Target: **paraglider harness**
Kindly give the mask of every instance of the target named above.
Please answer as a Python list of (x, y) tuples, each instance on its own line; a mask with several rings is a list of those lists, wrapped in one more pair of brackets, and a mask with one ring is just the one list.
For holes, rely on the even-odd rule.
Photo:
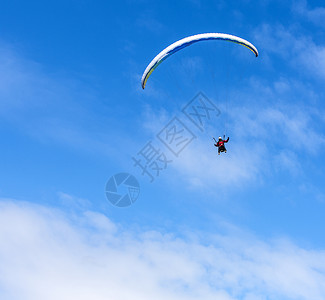
[(227, 152), (226, 148), (225, 147), (224, 143), (227, 143), (229, 140), (229, 136), (226, 141), (225, 139), (225, 136), (224, 135), (224, 139), (219, 139), (218, 141), (214, 138), (213, 138), (216, 143), (216, 144), (213, 145), (217, 147), (218, 147), (218, 154), (220, 154), (220, 152)]

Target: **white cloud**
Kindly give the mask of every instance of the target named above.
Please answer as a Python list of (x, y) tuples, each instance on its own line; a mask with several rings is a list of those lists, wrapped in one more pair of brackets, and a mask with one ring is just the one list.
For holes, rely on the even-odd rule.
[(199, 233), (191, 233), (188, 237), (178, 238), (171, 234), (162, 234), (156, 231), (144, 232), (135, 232), (114, 224), (102, 214), (88, 211), (81, 216), (70, 219), (61, 211), (42, 206), (2, 199), (0, 203), (0, 299), (18, 300), (23, 299), (124, 299), (218, 299), (222, 300), (241, 299), (325, 299), (325, 252), (320, 250), (309, 250), (301, 248), (284, 239), (264, 242), (241, 231), (231, 232), (226, 235), (207, 236)]

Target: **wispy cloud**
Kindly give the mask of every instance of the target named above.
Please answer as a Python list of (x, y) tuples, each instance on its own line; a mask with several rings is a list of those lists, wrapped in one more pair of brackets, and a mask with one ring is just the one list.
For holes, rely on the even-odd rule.
[[(228, 153), (218, 156), (210, 136), (205, 134), (201, 135), (188, 146), (171, 165), (177, 177), (189, 183), (191, 187), (206, 188), (237, 187), (249, 184), (261, 184), (272, 173), (282, 172), (296, 176), (301, 175), (305, 166), (304, 161), (300, 159), (300, 155), (307, 154), (315, 156), (324, 154), (322, 150), (325, 144), (325, 136), (318, 128), (318, 122), (323, 122), (312, 107), (299, 107), (287, 104), (276, 105), (272, 103), (268, 105), (259, 105), (247, 107), (241, 106), (232, 106), (229, 113), (230, 142), (226, 145)], [(174, 180), (172, 173), (169, 177)]]
[(296, 13), (305, 19), (321, 27), (325, 26), (324, 22), (325, 16), (325, 7), (320, 7), (310, 8), (306, 0), (302, 0), (298, 1), (294, 1), (292, 7), (292, 11)]
[(315, 78), (316, 77), (325, 78), (325, 46), (314, 40), (309, 36), (304, 35), (296, 28), (285, 28), (284, 26), (278, 25), (272, 26), (268, 24), (264, 24), (255, 34), (255, 38), (266, 55), (275, 54), (285, 60), (288, 64), (302, 75), (307, 74)]
[(165, 27), (158, 19), (154, 17), (152, 12), (148, 11), (143, 13), (142, 14), (142, 15), (137, 18), (135, 23), (137, 27), (141, 28), (154, 33), (160, 33)]
[(63, 212), (46, 207), (2, 199), (0, 203), (0, 260), (1, 264), (0, 293), (2, 299), (105, 299), (229, 299), (325, 299), (325, 252), (321, 250), (310, 250), (302, 248), (285, 239), (276, 239), (265, 242), (243, 231), (232, 231), (222, 235), (218, 234), (208, 236), (198, 233), (185, 234), (183, 238), (157, 232), (133, 231), (115, 224), (102, 214), (90, 211), (70, 221)]
[(17, 53), (14, 47), (1, 43), (0, 48), (0, 118), (11, 124), (26, 134), (43, 142), (52, 142), (77, 149), (100, 153), (106, 155), (111, 155), (115, 151), (109, 142), (114, 134), (116, 142), (120, 136), (116, 134), (117, 128), (112, 125), (116, 120), (104, 111), (109, 111), (109, 103), (103, 104), (89, 84), (87, 87), (81, 80), (67, 74), (51, 72), (44, 66)]
[(213, 145), (212, 139), (209, 146), (204, 139), (195, 140), (194, 144), (183, 152), (178, 159), (173, 162), (173, 167), (182, 175), (181, 178), (190, 183), (192, 187), (201, 187), (205, 188), (209, 187), (213, 188), (218, 187), (240, 186), (246, 183), (257, 180), (262, 171), (263, 162), (261, 159), (264, 155), (265, 150), (261, 144), (255, 144), (253, 150), (237, 141), (232, 138), (227, 146), (229, 153), (217, 157), (217, 149)]
[(87, 199), (83, 199), (67, 193), (59, 191), (57, 194), (58, 197), (63, 206), (69, 207), (73, 207), (81, 209), (85, 209), (91, 207), (91, 203)]

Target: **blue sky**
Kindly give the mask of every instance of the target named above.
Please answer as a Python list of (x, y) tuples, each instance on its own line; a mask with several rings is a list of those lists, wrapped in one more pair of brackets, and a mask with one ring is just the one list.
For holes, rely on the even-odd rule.
[[(324, 236), (325, 190), (324, 183), (325, 133), (325, 40), (324, 29), (325, 7), (323, 1), (199, 1), (91, 1), (6, 1), (0, 11), (0, 194), (0, 299), (188, 299), (325, 299), (325, 240)], [(145, 91), (141, 87), (141, 76), (148, 63), (164, 48), (183, 37), (204, 32), (219, 32), (237, 35), (253, 43), (259, 51), (258, 59), (246, 48), (235, 44), (218, 41), (203, 42), (184, 49), (162, 63), (150, 76)], [(116, 208), (105, 198), (105, 186), (110, 176), (120, 172), (129, 172), (139, 180), (141, 191), (138, 200), (128, 208)], [(150, 141), (173, 160), (152, 183), (131, 160)], [(175, 116), (185, 123), (195, 138), (176, 158), (159, 142), (157, 135)], [(182, 110), (200, 91), (220, 110), (220, 115), (208, 122), (201, 132), (183, 115)], [(227, 154), (217, 156), (211, 136), (230, 135)]]

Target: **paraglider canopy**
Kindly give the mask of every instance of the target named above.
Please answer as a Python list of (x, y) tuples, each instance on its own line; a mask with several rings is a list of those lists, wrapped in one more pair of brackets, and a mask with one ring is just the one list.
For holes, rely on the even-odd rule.
[(149, 64), (145, 70), (142, 76), (141, 83), (143, 90), (145, 87), (148, 79), (152, 73), (158, 66), (159, 64), (171, 55), (184, 48), (193, 44), (194, 43), (206, 40), (221, 40), (228, 41), (242, 45), (248, 48), (254, 53), (257, 58), (258, 54), (258, 51), (255, 46), (246, 40), (236, 36), (227, 34), (217, 33), (205, 33), (203, 34), (199, 34), (187, 37), (175, 42), (166, 48), (157, 55)]

